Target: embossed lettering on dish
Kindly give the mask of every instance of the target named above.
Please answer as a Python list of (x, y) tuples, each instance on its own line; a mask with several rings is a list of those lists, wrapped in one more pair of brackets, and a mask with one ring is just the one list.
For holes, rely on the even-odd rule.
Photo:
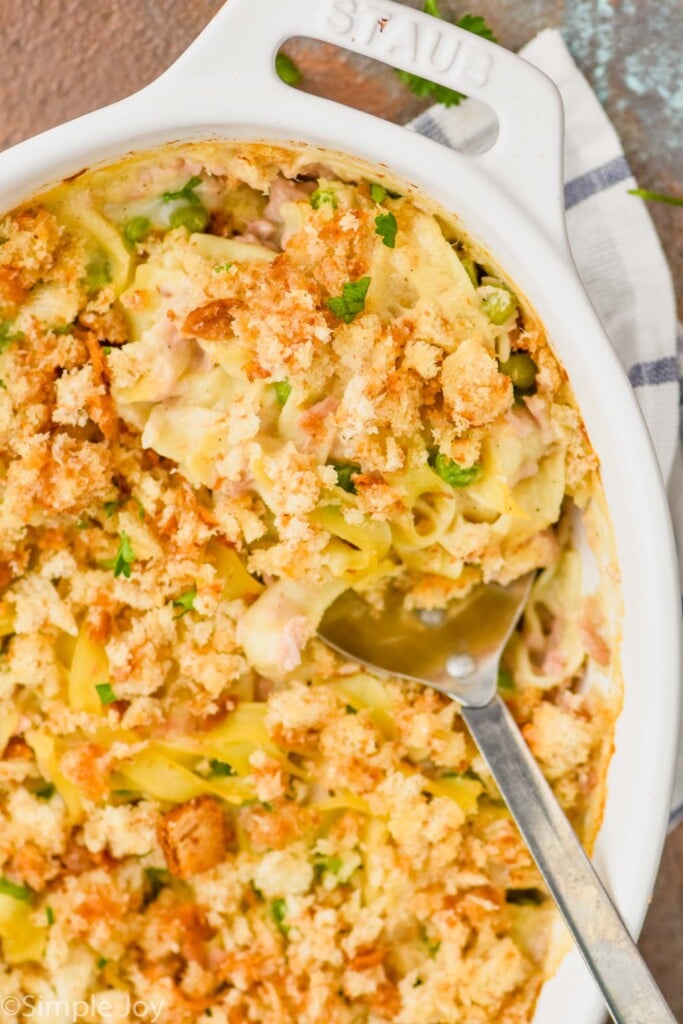
[(326, 0), (321, 12), (322, 24), (327, 37), (338, 37), (341, 46), (344, 38), (352, 40), (357, 48), (387, 63), (396, 64), (420, 74), (443, 75), (453, 72), (453, 82), (444, 83), (456, 87), (465, 80), (475, 86), (484, 86), (488, 81), (492, 64), (492, 55), (482, 50), (476, 42), (459, 38), (452, 29), (437, 22), (426, 24), (407, 10), (405, 15), (388, 9), (380, 3), (365, 2), (361, 0)]

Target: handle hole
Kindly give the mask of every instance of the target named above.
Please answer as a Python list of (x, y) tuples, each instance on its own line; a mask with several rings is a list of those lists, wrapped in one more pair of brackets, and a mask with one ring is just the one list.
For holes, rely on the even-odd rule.
[[(295, 82), (282, 74), (284, 68), (279, 68), (280, 76), (289, 86), (399, 124), (415, 120), (417, 129), (423, 134), (450, 148), (469, 155), (478, 155), (487, 151), (495, 144), (499, 130), (499, 122), (493, 109), (483, 102), (470, 98), (448, 109), (438, 103), (431, 111), (433, 100), (416, 96), (400, 78), (395, 69), (378, 60), (358, 54), (337, 45), (298, 36), (289, 38), (279, 51), (294, 68), (297, 76)], [(448, 135), (444, 126), (444, 118), (448, 123)]]

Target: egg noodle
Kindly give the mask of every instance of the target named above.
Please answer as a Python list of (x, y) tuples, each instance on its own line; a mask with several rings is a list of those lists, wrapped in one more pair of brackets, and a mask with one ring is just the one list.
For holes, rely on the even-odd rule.
[(215, 142), (174, 145), (75, 177), (0, 219), (0, 945), (0, 997), (87, 1002), (90, 1021), (147, 1020), (145, 1006), (161, 1007), (159, 1021), (223, 1024), (520, 1024), (528, 1022), (551, 962), (557, 919), (544, 885), (453, 703), (433, 692), (359, 670), (314, 639), (323, 610), (350, 586), (365, 598), (370, 619), (391, 583), (414, 611), (440, 608), (480, 584), (538, 571), (527, 610), (504, 655), (498, 686), (560, 801), (589, 847), (599, 824), (619, 694), (617, 577), (597, 466), (566, 378), (531, 307), (458, 222), (414, 189), (346, 158), (308, 148)]

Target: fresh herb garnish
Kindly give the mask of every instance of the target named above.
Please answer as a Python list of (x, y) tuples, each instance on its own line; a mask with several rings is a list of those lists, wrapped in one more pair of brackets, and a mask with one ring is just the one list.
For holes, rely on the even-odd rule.
[(5, 390), (7, 390), (7, 386), (4, 380), (0, 379), (0, 389)]
[(48, 926), (54, 925), (55, 921), (55, 916), (53, 908), (50, 905), (45, 908), (46, 912), (46, 917)]
[(372, 200), (377, 204), (381, 204), (387, 196), (387, 189), (381, 185), (373, 182), (370, 187), (370, 195)]
[[(414, 74), (397, 69), (398, 76), (411, 90), (417, 97), (428, 97), (447, 107), (457, 105), (467, 98), (465, 94), (423, 78)], [(455, 23), (460, 28), (493, 42), (497, 41), (495, 34), (482, 16), (466, 14)], [(443, 18), (436, 0), (426, 0), (423, 10), (428, 14), (441, 19)]]
[(506, 695), (512, 694), (516, 692), (516, 685), (512, 674), (509, 669), (500, 666), (498, 673), (497, 687), (500, 693)]
[(0, 894), (10, 896), (18, 900), (26, 902), (32, 899), (33, 891), (28, 885), (17, 884), (12, 882), (3, 876), (0, 876)]
[(117, 698), (110, 683), (106, 682), (100, 684), (96, 684), (95, 688), (102, 706), (107, 706), (117, 701)]
[(435, 957), (441, 946), (441, 940), (438, 939), (434, 940), (430, 938), (426, 928), (422, 928), (421, 935), (423, 941), (427, 949), (428, 954), (432, 957)]
[(14, 331), (9, 320), (0, 320), (0, 353), (4, 352), (11, 344), (23, 340), (25, 336), (22, 331)]
[(97, 966), (98, 970), (102, 970), (108, 965), (108, 961), (104, 956), (100, 956), (97, 961)]
[(226, 261), (225, 263), (218, 265), (213, 268), (213, 272), (217, 274), (222, 272), (226, 272), (232, 267), (232, 262)]
[(163, 888), (171, 883), (172, 877), (169, 870), (162, 868), (149, 867), (145, 869), (146, 890), (145, 897), (145, 904), (147, 905), (155, 900)]
[(439, 451), (433, 451), (429, 457), (429, 463), (438, 475), (442, 479), (452, 487), (457, 488), (467, 487), (478, 479), (483, 471), (479, 463), (469, 467), (462, 466)]
[(106, 518), (111, 518), (118, 509), (120, 505), (120, 499), (112, 499), (103, 503), (103, 509), (105, 513)]
[(360, 465), (353, 463), (338, 463), (334, 462), (330, 464), (336, 469), (337, 477), (337, 485), (345, 491), (354, 494), (356, 493), (356, 488), (353, 480), (353, 476), (361, 473), (361, 469)]
[(396, 218), (393, 213), (388, 212), (379, 215), (375, 220), (376, 229), (375, 233), (383, 238), (383, 244), (391, 249), (395, 247), (396, 234), (398, 229)]
[(329, 205), (332, 209), (336, 209), (338, 205), (338, 199), (334, 190), (330, 188), (323, 188), (319, 187), (310, 195), (310, 203), (313, 208), (317, 210), (324, 205)]
[(347, 324), (352, 322), (358, 314), (364, 310), (366, 297), (371, 281), (371, 277), (364, 277), (354, 282), (347, 282), (343, 285), (341, 297), (331, 297), (327, 299), (327, 307)]
[(71, 333), (75, 327), (74, 323), (68, 323), (66, 324), (59, 325), (51, 328), (52, 333), (60, 335), (65, 335)]
[(314, 862), (314, 870), (317, 877), (320, 878), (327, 873), (335, 875), (339, 874), (343, 867), (343, 862), (342, 858), (335, 856), (316, 855)]
[(132, 248), (139, 242), (143, 240), (149, 232), (151, 227), (151, 223), (150, 218), (143, 216), (134, 216), (125, 223), (123, 230), (123, 237), (127, 244)]
[(101, 563), (104, 568), (113, 569), (115, 579), (122, 575), (129, 579), (131, 575), (131, 567), (135, 560), (135, 555), (131, 545), (130, 538), (126, 532), (122, 531), (120, 535), (120, 542), (115, 557)]
[(275, 58), (275, 68), (278, 75), (285, 84), (292, 86), (296, 86), (300, 81), (302, 76), (300, 70), (293, 60), (280, 50)]
[(216, 759), (210, 759), (209, 764), (210, 770), (212, 775), (231, 777), (236, 775), (235, 771), (229, 763)]
[(46, 781), (36, 789), (34, 791), (35, 796), (41, 799), (50, 799), (56, 791), (54, 784)]
[(194, 609), (194, 602), (197, 596), (197, 592), (196, 587), (193, 587), (181, 594), (177, 598), (173, 600), (173, 606), (183, 609), (173, 618), (178, 619), (182, 617), (190, 611)]
[(647, 189), (637, 188), (628, 190), (628, 194), (637, 196), (647, 201), (655, 201), (677, 206), (683, 206), (683, 197), (678, 197), (652, 191)]
[(277, 400), (281, 406), (285, 405), (291, 393), (292, 387), (289, 381), (284, 380), (282, 381), (274, 382), (272, 386)]
[(289, 929), (284, 923), (287, 913), (287, 906), (285, 898), (279, 898), (274, 900), (270, 904), (270, 914), (272, 919), (281, 933), (286, 935)]
[(194, 190), (198, 186), (203, 182), (201, 176), (192, 176), (178, 191), (167, 191), (163, 193), (162, 200), (167, 203), (178, 200), (184, 200), (188, 203), (192, 204), (201, 205), (201, 201)]

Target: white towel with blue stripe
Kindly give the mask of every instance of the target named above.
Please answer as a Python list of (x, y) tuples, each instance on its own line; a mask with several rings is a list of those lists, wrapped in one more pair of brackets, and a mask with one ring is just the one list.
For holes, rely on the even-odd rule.
[[(677, 330), (674, 294), (669, 268), (645, 204), (627, 192), (636, 185), (614, 129), (585, 78), (581, 75), (557, 30), (545, 30), (524, 47), (520, 54), (543, 70), (558, 86), (564, 103), (566, 126), (565, 157), (565, 204), (570, 242), (581, 278), (606, 331), (632, 383), (652, 437), (664, 478), (667, 482), (679, 547), (683, 562), (683, 466), (681, 455), (679, 360), (683, 360), (683, 332)], [(462, 151), (473, 150), (481, 137), (488, 109), (472, 101), (455, 108), (432, 107), (411, 124), (417, 131)], [(683, 819), (683, 745), (682, 741), (672, 804), (671, 827)]]

